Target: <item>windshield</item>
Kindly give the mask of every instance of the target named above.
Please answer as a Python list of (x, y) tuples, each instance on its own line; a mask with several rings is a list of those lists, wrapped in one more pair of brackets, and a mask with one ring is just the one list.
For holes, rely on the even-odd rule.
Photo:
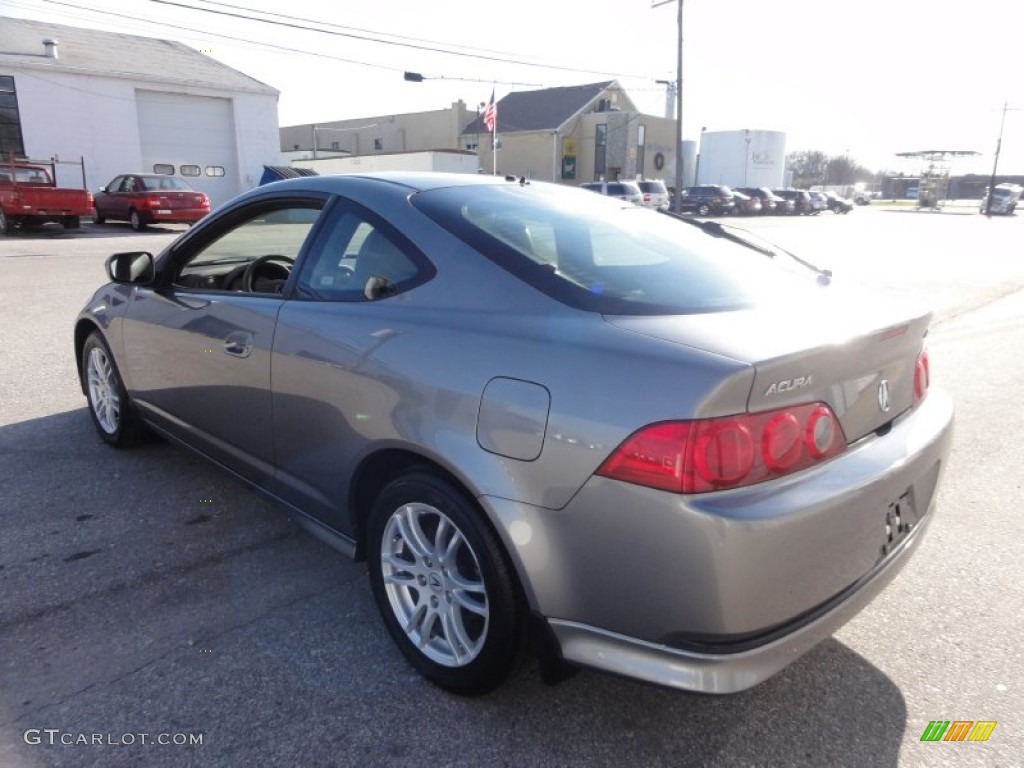
[(414, 205), (436, 222), (516, 276), (559, 301), (578, 308), (608, 314), (685, 314), (745, 308), (809, 284), (805, 276), (782, 270), (774, 259), (724, 239), (710, 236), (687, 223), (655, 211), (553, 185), (535, 183), (527, 186), (462, 186), (421, 192), (413, 197)]

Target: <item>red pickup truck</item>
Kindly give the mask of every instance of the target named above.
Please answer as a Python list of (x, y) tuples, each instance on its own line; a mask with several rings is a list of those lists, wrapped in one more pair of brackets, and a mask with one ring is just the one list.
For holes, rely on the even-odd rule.
[(58, 188), (54, 180), (52, 170), (44, 165), (4, 159), (0, 164), (0, 232), (10, 234), (20, 227), (39, 225), (49, 222), (60, 222), (66, 230), (80, 227), (80, 217), (93, 214), (93, 196), (87, 189)]

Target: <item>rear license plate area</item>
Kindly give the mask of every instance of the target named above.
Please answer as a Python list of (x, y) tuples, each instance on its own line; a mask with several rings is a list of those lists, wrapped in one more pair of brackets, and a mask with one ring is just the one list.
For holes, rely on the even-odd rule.
[(894, 551), (911, 532), (919, 521), (913, 498), (913, 490), (909, 489), (896, 500), (889, 504), (884, 516), (884, 534), (881, 552), (884, 557)]

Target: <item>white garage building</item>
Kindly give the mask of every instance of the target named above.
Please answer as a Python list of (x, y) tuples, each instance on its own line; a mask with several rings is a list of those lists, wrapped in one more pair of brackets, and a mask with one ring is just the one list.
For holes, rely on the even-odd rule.
[[(258, 184), (265, 164), (281, 164), (277, 108), (278, 91), (178, 42), (9, 18), (0, 16), (0, 152), (5, 158), (10, 152), (36, 159), (84, 160), (88, 188), (93, 192), (119, 174), (129, 172), (162, 172), (181, 177), (193, 187), (210, 195), (215, 206)], [(77, 166), (58, 165), (59, 183), (69, 186), (82, 186), (81, 171)]]

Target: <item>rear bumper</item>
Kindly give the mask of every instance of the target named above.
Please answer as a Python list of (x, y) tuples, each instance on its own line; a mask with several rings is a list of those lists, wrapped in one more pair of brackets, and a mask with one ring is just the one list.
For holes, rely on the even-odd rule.
[(923, 404), (893, 425), (887, 434), (867, 437), (830, 462), (785, 478), (730, 491), (682, 496), (593, 476), (562, 510), (550, 510), (492, 497), (481, 498), (517, 567), (532, 610), (548, 619), (568, 660), (639, 678), (698, 691), (731, 692), (756, 684), (792, 661), (855, 615), (893, 578), (919, 542), (934, 505), (938, 483), (951, 447), (953, 416), (952, 400), (940, 390), (932, 390)]
[(208, 214), (209, 210), (199, 209), (150, 209), (145, 211), (140, 211), (140, 218), (147, 223), (193, 223), (198, 221)]
[(742, 691), (760, 683), (780, 671), (816, 645), (831, 636), (869, 604), (895, 577), (917, 547), (930, 520), (926, 518), (895, 552), (865, 577), (840, 600), (809, 620), (796, 621), (791, 627), (783, 627), (770, 642), (735, 653), (699, 653), (644, 641), (581, 624), (555, 619), (549, 623), (561, 647), (563, 658), (572, 662), (637, 679), (683, 690), (713, 694), (727, 694)]

